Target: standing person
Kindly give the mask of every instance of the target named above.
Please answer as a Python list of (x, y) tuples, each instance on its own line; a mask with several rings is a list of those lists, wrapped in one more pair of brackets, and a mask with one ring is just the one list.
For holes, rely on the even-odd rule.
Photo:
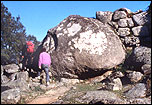
[(26, 41), (26, 44), (23, 46), (22, 51), (22, 60), (23, 58), (22, 65), (22, 71), (24, 71), (26, 66), (26, 70), (27, 68), (28, 66), (30, 73), (31, 71), (31, 64), (32, 60), (31, 62), (34, 51), (34, 43), (33, 45), (32, 41)]
[[(50, 54), (49, 54), (46, 52), (46, 48), (42, 48), (41, 52), (39, 56), (39, 66), (38, 64), (39, 68), (39, 69), (43, 69), (45, 71), (46, 75), (46, 84), (48, 87), (49, 83), (49, 78), (50, 80), (49, 73), (49, 68), (51, 63), (51, 59)], [(38, 77), (40, 80), (40, 71), (38, 71)]]

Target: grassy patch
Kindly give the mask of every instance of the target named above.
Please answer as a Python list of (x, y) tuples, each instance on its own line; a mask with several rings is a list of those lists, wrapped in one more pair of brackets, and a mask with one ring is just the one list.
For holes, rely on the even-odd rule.
[(20, 98), (19, 102), (16, 103), (18, 104), (26, 104), (26, 98), (22, 98), (21, 96), (21, 100)]
[(45, 90), (41, 89), (39, 85), (35, 87), (33, 91), (43, 93), (45, 93)]
[(84, 92), (88, 91), (92, 91), (97, 90), (97, 88), (101, 87), (101, 84), (99, 83), (95, 83), (97, 84), (80, 84), (76, 85), (76, 90), (79, 91), (86, 91)]
[(63, 100), (64, 104), (87, 104), (85, 103), (81, 100), (82, 96), (84, 96), (85, 95), (87, 91), (94, 91), (101, 87), (102, 84), (101, 83), (91, 84), (79, 83), (81, 84), (77, 84), (76, 83), (75, 88), (72, 89), (67, 92), (66, 92), (64, 96), (60, 97), (61, 100)]

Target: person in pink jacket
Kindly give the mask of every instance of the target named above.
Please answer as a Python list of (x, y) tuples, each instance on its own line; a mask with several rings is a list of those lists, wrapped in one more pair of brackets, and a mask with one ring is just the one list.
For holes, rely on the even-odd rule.
[[(39, 69), (40, 69), (44, 70), (46, 74), (46, 84), (48, 87), (49, 83), (49, 78), (50, 80), (49, 73), (49, 68), (51, 64), (51, 60), (50, 53), (49, 55), (46, 51), (46, 48), (42, 48), (42, 50), (39, 56), (39, 65), (38, 63)], [(38, 77), (40, 80), (40, 71), (38, 71)]]

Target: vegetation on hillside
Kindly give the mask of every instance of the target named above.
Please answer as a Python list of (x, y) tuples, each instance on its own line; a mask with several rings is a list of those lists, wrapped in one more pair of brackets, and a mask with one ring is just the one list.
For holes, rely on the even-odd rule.
[(22, 23), (20, 21), (20, 16), (16, 17), (16, 18), (12, 16), (13, 15), (9, 12), (7, 7), (2, 3), (1, 4), (1, 65), (4, 65), (12, 63), (17, 63), (19, 61), (21, 54), (21, 50), (26, 41), (30, 40), (34, 42), (35, 46), (37, 47), (40, 42), (38, 41), (37, 40), (35, 36), (33, 35), (26, 35), (26, 30)]

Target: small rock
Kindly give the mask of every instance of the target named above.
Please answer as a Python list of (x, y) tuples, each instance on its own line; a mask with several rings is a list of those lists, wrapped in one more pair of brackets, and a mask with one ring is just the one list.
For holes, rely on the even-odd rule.
[(1, 84), (5, 84), (5, 83), (9, 82), (10, 79), (5, 75), (2, 75), (1, 78)]
[(114, 91), (117, 90), (122, 90), (122, 83), (120, 79), (121, 78), (115, 78), (117, 79), (113, 79), (113, 81), (109, 83), (108, 82), (107, 88)]
[(127, 17), (127, 15), (125, 11), (117, 11), (117, 9), (114, 13), (113, 18), (114, 21), (120, 19), (122, 19)]
[(137, 98), (129, 100), (130, 102), (130, 104), (151, 104), (151, 99), (149, 98)]
[(146, 74), (151, 74), (151, 65), (148, 64), (144, 64), (141, 68), (145, 75)]
[(105, 23), (110, 22), (112, 18), (112, 15), (113, 13), (109, 11), (104, 11), (106, 12), (101, 11), (97, 11), (96, 14), (96, 18), (102, 22)]
[(118, 31), (119, 36), (120, 36), (124, 37), (129, 35), (130, 33), (130, 29), (128, 28), (119, 28)]
[(3, 66), (4, 70), (8, 73), (15, 73), (19, 71), (19, 66), (15, 64), (10, 64)]
[(140, 72), (132, 71), (134, 72), (132, 72), (128, 74), (128, 79), (129, 77), (132, 82), (137, 82), (141, 80), (143, 76), (144, 75)]

